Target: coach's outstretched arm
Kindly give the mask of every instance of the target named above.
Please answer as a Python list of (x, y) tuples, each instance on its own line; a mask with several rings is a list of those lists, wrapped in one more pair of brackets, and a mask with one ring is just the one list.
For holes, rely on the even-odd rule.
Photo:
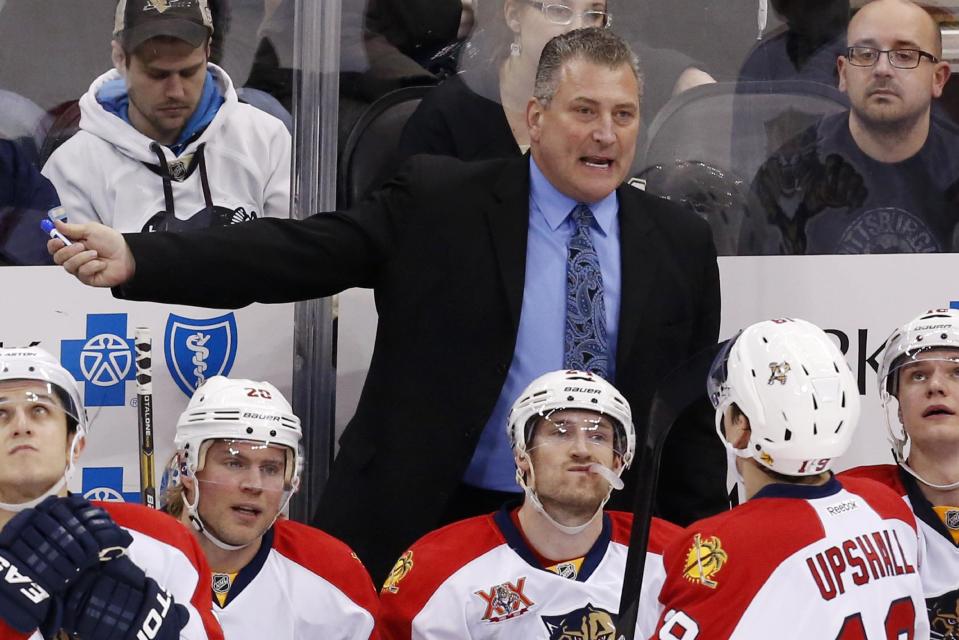
[(101, 287), (112, 287), (122, 285), (133, 276), (135, 269), (135, 261), (133, 255), (122, 234), (112, 228), (99, 223), (73, 224), (57, 222), (56, 227), (59, 232), (73, 243), (66, 246), (62, 240), (55, 238), (48, 241), (47, 247), (56, 264), (60, 265), (86, 285)]

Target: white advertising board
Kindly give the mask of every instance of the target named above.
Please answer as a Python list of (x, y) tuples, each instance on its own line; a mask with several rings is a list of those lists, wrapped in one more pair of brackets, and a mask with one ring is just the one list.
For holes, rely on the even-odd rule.
[(58, 267), (18, 267), (0, 269), (0, 291), (4, 291), (4, 312), (0, 321), (0, 342), (7, 347), (37, 345), (54, 354), (77, 379), (92, 426), (80, 467), (71, 482), (71, 490), (99, 499), (139, 500), (139, 454), (133, 338), (136, 327), (151, 328), (157, 487), (166, 461), (172, 456), (176, 420), (200, 379), (218, 374), (271, 381), (289, 398), (292, 387), (293, 340), (293, 305), (254, 305), (235, 311), (114, 300), (109, 290), (85, 287)]
[(744, 326), (760, 320), (779, 317), (799, 317), (817, 324), (835, 337), (859, 383), (862, 405), (860, 423), (850, 451), (840, 460), (837, 469), (892, 461), (886, 434), (885, 418), (879, 402), (876, 373), (879, 351), (895, 328), (926, 310), (948, 307), (955, 301), (959, 304), (958, 256), (954, 254), (911, 254), (897, 255), (734, 257), (719, 258), (723, 304), (721, 339), (729, 338)]
[[(722, 315), (721, 340), (733, 336), (740, 328), (760, 320), (784, 316), (805, 318), (830, 332), (837, 340), (858, 380), (862, 394), (862, 417), (851, 451), (839, 462), (838, 469), (892, 461), (876, 387), (877, 354), (893, 329), (925, 310), (950, 306), (953, 301), (959, 302), (959, 256), (952, 254), (907, 255), (721, 257), (719, 261), (722, 291)], [(352, 290), (340, 295), (337, 388), (337, 427), (340, 431), (354, 412), (370, 359), (375, 331), (376, 315), (369, 290)]]

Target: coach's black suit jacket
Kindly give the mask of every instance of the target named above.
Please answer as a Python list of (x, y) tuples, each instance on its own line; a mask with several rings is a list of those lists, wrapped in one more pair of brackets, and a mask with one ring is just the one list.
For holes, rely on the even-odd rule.
[[(523, 296), (528, 218), (528, 158), (466, 163), (444, 157), (418, 156), (382, 190), (350, 211), (316, 215), (304, 221), (265, 219), (226, 228), (179, 234), (127, 234), (137, 264), (135, 279), (114, 291), (121, 297), (201, 306), (234, 308), (254, 302), (279, 302), (327, 296), (351, 287), (374, 287), (379, 320), (372, 360), (356, 413), (348, 426), (314, 522), (351, 545), (379, 580), (406, 546), (433, 528), (461, 479), (503, 385), (514, 350)], [(654, 391), (664, 375), (692, 353), (717, 341), (720, 305), (717, 263), (707, 223), (677, 206), (625, 184), (619, 188), (622, 276), (615, 383), (640, 419), (648, 412)], [(725, 505), (725, 458), (710, 419), (701, 414), (675, 430), (660, 474), (659, 513), (681, 523), (719, 510)]]

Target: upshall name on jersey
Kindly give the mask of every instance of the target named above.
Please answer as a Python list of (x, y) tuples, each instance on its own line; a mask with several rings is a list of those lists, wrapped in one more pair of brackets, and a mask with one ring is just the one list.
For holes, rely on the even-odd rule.
[(844, 577), (850, 578), (853, 586), (861, 586), (871, 581), (889, 577), (915, 573), (915, 569), (905, 555), (896, 530), (884, 529), (867, 535), (860, 535), (806, 558), (806, 563), (823, 599), (828, 601), (844, 593), (849, 583), (844, 581)]

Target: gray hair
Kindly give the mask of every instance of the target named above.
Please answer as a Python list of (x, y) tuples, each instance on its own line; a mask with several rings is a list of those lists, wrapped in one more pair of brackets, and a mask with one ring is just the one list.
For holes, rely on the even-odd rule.
[(577, 58), (614, 69), (626, 64), (632, 69), (637, 81), (640, 98), (643, 91), (643, 78), (637, 56), (623, 39), (604, 28), (592, 27), (577, 29), (555, 37), (545, 45), (538, 64), (533, 96), (547, 106), (555, 95), (558, 88), (560, 71), (567, 62)]

